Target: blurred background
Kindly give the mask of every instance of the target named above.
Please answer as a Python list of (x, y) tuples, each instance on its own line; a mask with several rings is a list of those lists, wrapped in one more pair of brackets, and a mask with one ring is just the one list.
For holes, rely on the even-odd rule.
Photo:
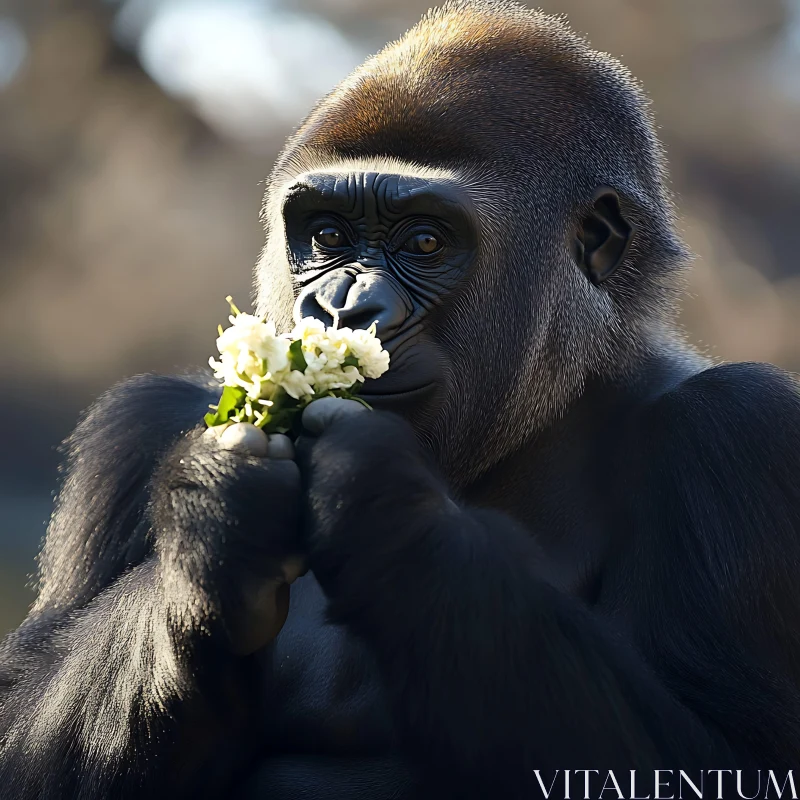
[[(105, 387), (136, 372), (173, 370), (204, 362), (212, 352), (215, 326), (226, 319), (228, 292), (246, 306), (262, 235), (258, 219), (264, 179), (282, 143), (315, 101), (369, 54), (405, 31), (431, 3), (425, 0), (0, 0), (0, 414), (4, 431), (0, 448), (0, 635), (20, 622), (33, 596), (27, 585), (49, 511), (57, 474), (57, 446), (74, 425), (78, 414)], [(800, 0), (542, 0), (544, 10), (565, 15), (596, 47), (619, 57), (646, 83), (668, 150), (685, 238), (698, 256), (682, 318), (694, 341), (720, 359), (767, 360), (800, 371)]]

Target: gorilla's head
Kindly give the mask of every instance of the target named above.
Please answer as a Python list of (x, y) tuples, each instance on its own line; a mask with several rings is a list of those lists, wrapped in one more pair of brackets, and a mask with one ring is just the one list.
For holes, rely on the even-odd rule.
[(406, 35), (370, 59), (316, 106), (281, 155), (271, 178), (264, 209), (267, 239), (258, 271), (259, 307), (285, 326), (308, 314), (356, 328), (378, 320), (380, 336), (393, 356), (389, 373), (363, 390), (370, 402), (408, 416), (449, 477), (461, 484), (476, 477), (564, 411), (590, 380), (624, 381), (640, 361), (658, 348), (670, 329), (678, 274), (686, 254), (673, 229), (673, 210), (665, 186), (661, 152), (643, 94), (631, 75), (616, 61), (589, 48), (558, 19), (502, 2), (456, 2), (430, 14)]

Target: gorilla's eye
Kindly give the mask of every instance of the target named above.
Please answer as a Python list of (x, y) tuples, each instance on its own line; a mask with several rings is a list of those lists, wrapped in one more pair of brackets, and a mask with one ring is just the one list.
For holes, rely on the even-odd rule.
[(401, 249), (406, 252), (416, 255), (429, 255), (439, 250), (441, 246), (435, 234), (429, 231), (425, 231), (413, 235), (406, 240)]
[(324, 227), (313, 235), (313, 242), (320, 247), (326, 249), (334, 249), (344, 246), (345, 239), (341, 232), (336, 227)]

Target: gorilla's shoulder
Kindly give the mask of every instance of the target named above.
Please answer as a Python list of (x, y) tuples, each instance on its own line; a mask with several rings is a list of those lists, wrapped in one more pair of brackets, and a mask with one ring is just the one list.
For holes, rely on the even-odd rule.
[(648, 441), (645, 471), (648, 476), (647, 495), (664, 513), (664, 518), (674, 524), (678, 514), (683, 516), (688, 529), (707, 530), (714, 527), (725, 536), (731, 530), (748, 531), (749, 547), (763, 546), (766, 540), (784, 545), (800, 533), (800, 385), (791, 374), (772, 365), (759, 363), (732, 363), (709, 368), (690, 377), (654, 402), (645, 415), (644, 426), (637, 431), (640, 444), (643, 436)]
[(647, 540), (672, 543), (686, 553), (695, 553), (722, 585), (726, 568), (755, 559), (776, 569), (785, 561), (800, 558), (800, 387), (791, 374), (769, 364), (742, 363), (721, 365), (696, 373), (651, 403), (634, 426), (626, 448), (629, 497), (636, 512), (638, 523)]
[(682, 426), (688, 426), (688, 431), (698, 433), (694, 429), (698, 423), (703, 426), (705, 440), (715, 434), (725, 437), (735, 434), (765, 436), (771, 431), (782, 436), (800, 436), (800, 383), (792, 374), (771, 364), (752, 362), (720, 364), (697, 373), (680, 383), (656, 401), (653, 408), (657, 416), (670, 422), (673, 435)]

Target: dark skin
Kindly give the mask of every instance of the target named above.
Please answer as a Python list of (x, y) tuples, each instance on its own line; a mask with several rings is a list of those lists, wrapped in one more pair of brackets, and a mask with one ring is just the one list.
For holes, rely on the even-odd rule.
[(378, 385), (369, 386), (366, 394), (398, 395), (393, 403), (422, 406), (436, 394), (444, 354), (425, 332), (427, 319), (454, 293), (474, 260), (476, 243), (475, 213), (466, 194), (453, 184), (397, 175), (366, 173), (343, 176), (322, 173), (306, 175), (288, 190), (283, 209), (293, 275), (298, 298), (295, 307), (297, 316), (314, 316), (331, 325), (334, 313), (343, 327), (366, 328), (376, 320), (382, 341), (392, 353), (393, 367)]
[[(446, 29), (428, 20), (410, 42), (428, 58), (401, 58), (403, 41), (317, 108), (290, 145), (271, 182), (260, 304), (278, 320), (311, 315), (360, 328), (374, 321), (393, 362), (387, 375), (363, 387), (373, 413), (319, 401), (306, 410), (296, 461), (227, 451), (197, 423), (219, 392), (206, 378), (140, 377), (114, 389), (93, 406), (68, 443), (65, 476), (41, 560), (40, 594), (29, 617), (0, 650), (0, 793), (15, 798), (196, 797), (537, 797), (556, 769), (787, 769), (796, 762), (800, 728), (800, 599), (796, 578), (800, 544), (800, 391), (791, 376), (766, 364), (709, 365), (679, 339), (668, 302), (681, 254), (658, 175), (660, 164), (636, 88), (546, 17), (481, 5), (477, 11), (451, 10)], [(482, 107), (486, 64), (499, 64), (492, 97), (492, 120)], [(556, 131), (569, 131), (572, 160), (562, 163)], [(525, 138), (507, 126), (531, 108)], [(478, 89), (459, 95), (460, 75), (468, 75)], [(598, 96), (612, 111), (596, 120)], [(407, 86), (418, 92), (417, 106), (405, 101)], [(406, 147), (422, 155), (403, 164)]]

